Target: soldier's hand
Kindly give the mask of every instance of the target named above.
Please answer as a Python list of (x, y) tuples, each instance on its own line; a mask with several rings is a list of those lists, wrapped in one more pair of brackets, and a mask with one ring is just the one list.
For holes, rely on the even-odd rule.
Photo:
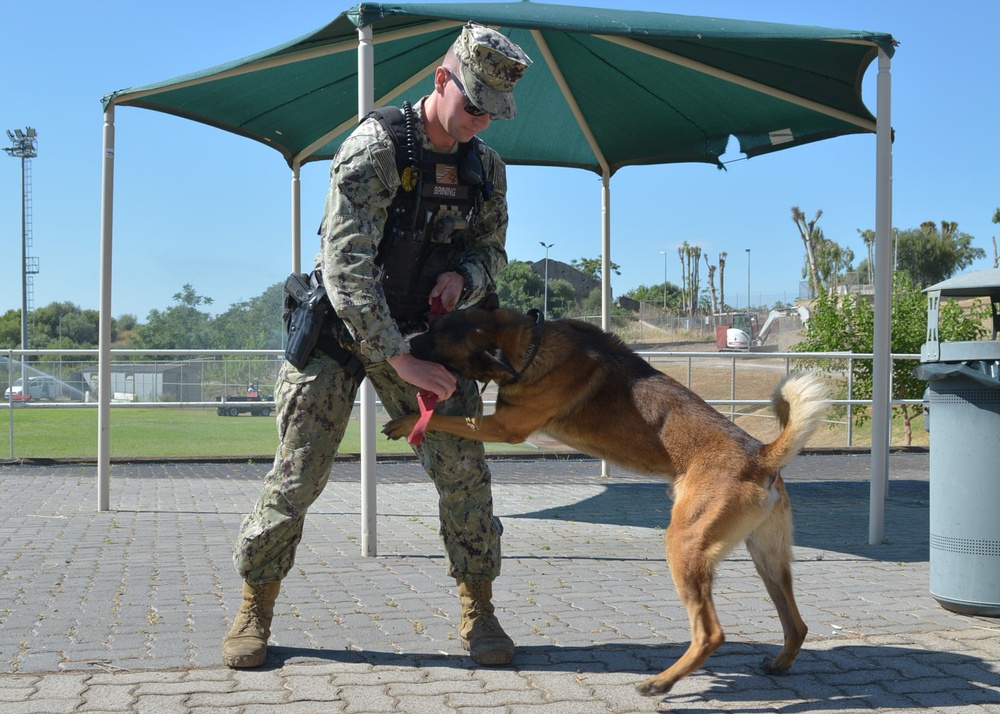
[(441, 365), (419, 359), (410, 354), (402, 354), (387, 360), (403, 380), (419, 388), (432, 392), (442, 401), (448, 399), (454, 392), (457, 386), (457, 377)]
[(429, 297), (429, 304), (433, 304), (434, 298), (440, 298), (443, 306), (447, 311), (453, 311), (461, 296), (465, 283), (465, 279), (461, 274), (451, 271), (442, 273), (438, 277), (435, 286), (432, 290)]

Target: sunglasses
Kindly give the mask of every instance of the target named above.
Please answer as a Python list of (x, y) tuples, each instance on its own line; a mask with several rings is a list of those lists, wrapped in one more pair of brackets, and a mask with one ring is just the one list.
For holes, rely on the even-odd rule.
[(468, 95), (463, 85), (453, 72), (446, 70), (454, 83), (464, 98), (465, 98), (464, 111), (470, 115), (477, 117), (484, 116), (488, 116), (491, 120), (495, 118), (493, 115), (474, 104)]

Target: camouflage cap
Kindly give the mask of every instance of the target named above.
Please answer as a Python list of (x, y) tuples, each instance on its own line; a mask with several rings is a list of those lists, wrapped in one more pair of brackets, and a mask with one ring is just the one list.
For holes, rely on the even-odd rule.
[(496, 118), (511, 119), (516, 115), (516, 107), (512, 89), (531, 62), (523, 50), (500, 32), (469, 21), (463, 28), (453, 47), (460, 64), (461, 81), (470, 100), (478, 107)]

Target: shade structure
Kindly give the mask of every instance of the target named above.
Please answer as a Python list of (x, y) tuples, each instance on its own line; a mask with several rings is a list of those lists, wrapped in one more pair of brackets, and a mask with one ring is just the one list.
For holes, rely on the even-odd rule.
[(875, 131), (875, 119), (861, 101), (861, 78), (879, 49), (892, 56), (894, 42), (890, 34), (655, 13), (521, 2), (486, 4), (361, 3), (322, 28), (274, 48), (190, 75), (106, 95), (104, 105), (144, 107), (198, 121), (259, 141), (278, 150), (290, 164), (329, 159), (358, 120), (358, 27), (371, 27), (374, 45), (374, 105), (413, 101), (430, 91), (433, 72), (465, 20), (494, 26), (523, 48), (535, 62), (517, 87), (518, 118), (514, 121), (496, 121), (482, 136), (508, 163), (577, 167), (610, 174), (627, 165), (698, 161), (718, 163), (732, 135), (748, 157), (844, 134)]
[[(602, 303), (605, 329), (610, 315), (610, 177), (627, 165), (687, 162), (718, 163), (733, 135), (748, 158), (848, 133), (877, 133), (876, 264), (881, 285), (876, 291), (875, 388), (872, 465), (873, 503), (883, 498), (888, 465), (888, 350), (890, 189), (889, 64), (896, 41), (886, 33), (526, 2), (511, 3), (360, 3), (320, 29), (268, 50), (179, 78), (114, 92), (105, 96), (104, 188), (102, 218), (101, 349), (98, 468), (100, 508), (107, 508), (110, 359), (110, 285), (115, 106), (133, 106), (169, 113), (257, 140), (279, 151), (292, 169), (292, 269), (300, 269), (298, 179), (302, 163), (331, 158), (346, 135), (371, 108), (419, 98), (431, 90), (432, 74), (463, 24), (470, 20), (495, 27), (524, 48), (534, 61), (515, 91), (519, 109), (516, 121), (496, 121), (481, 135), (510, 164), (576, 167), (597, 172), (603, 179)], [(867, 66), (880, 58), (878, 119), (861, 101), (861, 83)], [(873, 505), (872, 543), (881, 540), (881, 521)]]

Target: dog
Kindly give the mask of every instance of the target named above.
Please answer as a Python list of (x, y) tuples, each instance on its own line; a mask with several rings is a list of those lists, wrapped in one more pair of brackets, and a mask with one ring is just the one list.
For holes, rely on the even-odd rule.
[[(753, 438), (676, 380), (652, 367), (615, 336), (578, 320), (542, 321), (536, 310), (526, 313), (500, 307), (495, 295), (475, 306), (448, 313), (432, 322), (428, 331), (411, 337), (410, 350), (415, 357), (440, 363), (460, 376), (499, 386), (494, 413), (475, 421), (455, 416), (431, 415), (427, 429), (485, 442), (520, 443), (540, 429), (572, 448), (638, 472), (662, 475), (669, 480), (673, 505), (665, 539), (668, 564), (678, 594), (689, 615), (692, 641), (684, 654), (667, 669), (637, 685), (644, 694), (667, 693), (675, 683), (702, 665), (725, 640), (711, 597), (716, 564), (739, 542), (744, 541), (779, 615), (785, 641), (777, 656), (762, 663), (766, 672), (778, 674), (788, 671), (808, 634), (793, 595), (791, 568), (792, 524), (790, 504), (779, 470), (793, 459), (824, 416), (826, 391), (817, 375), (795, 374), (783, 379), (771, 401), (783, 431), (768, 445)], [(382, 431), (393, 440), (407, 435), (415, 427), (416, 414), (390, 420)]]

